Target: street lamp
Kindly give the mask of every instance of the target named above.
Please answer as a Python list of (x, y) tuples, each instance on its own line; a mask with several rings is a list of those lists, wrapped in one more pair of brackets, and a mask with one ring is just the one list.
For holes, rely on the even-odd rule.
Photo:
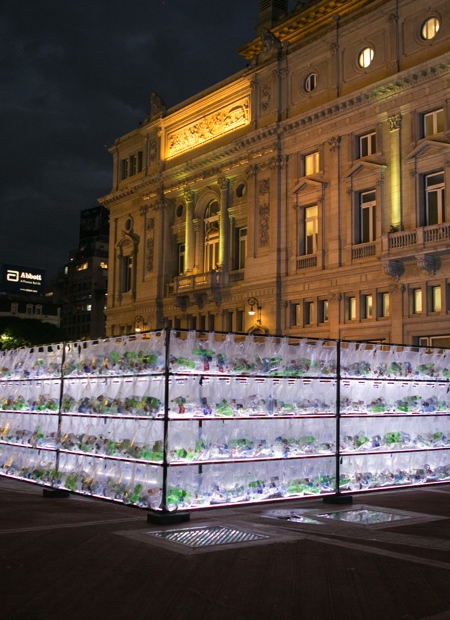
[(144, 318), (140, 315), (139, 315), (135, 317), (134, 325), (135, 323), (135, 325), (134, 329), (135, 333), (139, 333), (143, 331), (146, 325)]
[[(257, 319), (256, 321), (257, 325), (261, 325), (261, 311), (262, 307), (261, 307), (260, 303), (256, 297), (249, 297), (247, 301), (250, 307), (251, 308), (247, 311), (250, 316), (254, 316), (257, 312)], [(255, 311), (255, 305), (256, 306), (256, 313)]]

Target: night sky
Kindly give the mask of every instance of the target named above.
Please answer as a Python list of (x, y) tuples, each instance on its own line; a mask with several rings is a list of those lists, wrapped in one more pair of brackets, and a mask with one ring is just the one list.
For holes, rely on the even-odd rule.
[[(68, 258), (68, 252), (78, 246), (79, 211), (98, 205), (97, 199), (110, 192), (112, 183), (112, 160), (105, 146), (137, 127), (149, 110), (149, 93), (155, 90), (171, 107), (244, 68), (247, 61), (236, 52), (238, 48), (254, 38), (258, 12), (258, 0), (3, 0), (0, 12), (0, 100), (2, 139), (0, 143), (0, 262), (47, 269), (47, 277), (56, 275)], [(290, 10), (296, 4), (295, 0), (289, 3)]]

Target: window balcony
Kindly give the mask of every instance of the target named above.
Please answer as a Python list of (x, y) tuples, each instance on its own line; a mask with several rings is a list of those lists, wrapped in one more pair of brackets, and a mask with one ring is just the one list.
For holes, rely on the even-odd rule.
[(311, 255), (306, 255), (297, 257), (297, 270), (298, 270), (317, 267), (317, 254), (309, 254)]
[(175, 298), (173, 303), (177, 306), (184, 309), (190, 306), (195, 305), (201, 308), (206, 301), (220, 302), (220, 290), (224, 283), (224, 273), (213, 271), (204, 273), (189, 275), (184, 274), (177, 277), (168, 285), (168, 295)]
[(427, 251), (442, 252), (449, 252), (450, 230), (450, 223), (442, 223), (434, 225), (417, 228), (413, 230), (388, 233), (382, 237), (382, 253), (384, 257), (390, 256), (393, 257), (406, 258), (415, 256), (419, 252)]
[(376, 255), (376, 245), (373, 241), (369, 243), (357, 244), (352, 247), (352, 260), (358, 260), (367, 258), (372, 257)]

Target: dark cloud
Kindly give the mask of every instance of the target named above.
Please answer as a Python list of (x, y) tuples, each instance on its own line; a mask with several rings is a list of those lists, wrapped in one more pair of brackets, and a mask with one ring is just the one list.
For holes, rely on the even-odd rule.
[(255, 36), (259, 0), (36, 0), (3, 0), (0, 18), (0, 111), (3, 133), (0, 150), (0, 262), (47, 268), (50, 275), (54, 275), (68, 258), (68, 251), (77, 246), (79, 211), (97, 205), (97, 198), (110, 192), (112, 167), (105, 145), (135, 128), (148, 112), (149, 92), (156, 91), (171, 107), (244, 68), (246, 63), (236, 50)]

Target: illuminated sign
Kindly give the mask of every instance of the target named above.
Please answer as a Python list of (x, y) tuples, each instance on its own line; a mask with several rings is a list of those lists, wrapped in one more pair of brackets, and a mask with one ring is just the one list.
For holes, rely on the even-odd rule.
[(1, 268), (0, 285), (0, 291), (6, 293), (21, 295), (44, 295), (44, 270), (37, 269), (12, 265), (3, 264)]

